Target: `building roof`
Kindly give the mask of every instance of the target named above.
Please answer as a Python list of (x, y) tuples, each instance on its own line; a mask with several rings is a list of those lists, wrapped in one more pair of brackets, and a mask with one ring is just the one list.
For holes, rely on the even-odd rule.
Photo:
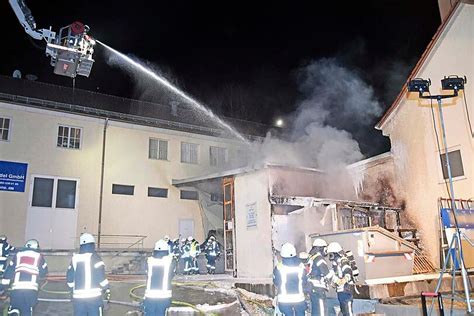
[(173, 179), (172, 182), (173, 185), (178, 187), (183, 186), (188, 186), (207, 181), (215, 179), (253, 172), (269, 168), (278, 169), (282, 169), (300, 171), (320, 173), (324, 173), (324, 171), (318, 169), (306, 167), (302, 167), (286, 165), (271, 163), (264, 163), (259, 165), (253, 166), (249, 166), (238, 168), (225, 170), (218, 172), (213, 173), (200, 176), (192, 177), (184, 179)]
[(391, 117), (395, 112), (395, 111), (400, 105), (406, 94), (406, 88), (407, 84), (412, 78), (416, 78), (420, 70), (438, 42), (441, 36), (445, 32), (446, 28), (451, 21), (462, 1), (457, 1), (452, 7), (447, 17), (441, 24), (430, 42), (423, 53), (415, 66), (408, 77), (406, 82), (403, 85), (401, 90), (392, 104), (387, 110), (379, 121), (374, 128), (381, 130), (383, 126)]
[[(137, 124), (221, 137), (230, 137), (230, 135), (213, 120), (204, 114), (197, 113), (186, 106), (180, 105), (174, 108), (170, 105), (148, 102), (124, 98), (85, 90), (77, 89), (34, 81), (13, 78), (0, 75), (0, 101), (11, 102), (27, 106), (44, 108), (52, 110), (105, 118)], [(270, 128), (268, 125), (231, 118), (222, 119), (233, 126), (242, 134), (251, 137), (264, 137)]]

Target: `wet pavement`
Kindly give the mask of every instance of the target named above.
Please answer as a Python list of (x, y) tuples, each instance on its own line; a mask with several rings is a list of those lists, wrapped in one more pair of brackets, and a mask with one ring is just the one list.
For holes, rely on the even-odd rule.
[[(191, 277), (178, 278), (179, 281), (175, 281), (173, 287), (173, 301), (177, 302), (176, 306), (192, 306), (194, 309), (196, 304), (199, 307), (204, 304), (210, 305), (227, 304), (235, 303), (237, 298), (224, 290), (217, 289), (214, 284)], [(56, 281), (49, 280), (43, 287), (39, 294), (40, 300), (34, 310), (34, 316), (48, 316), (55, 315), (68, 316), (73, 315), (73, 310), (72, 303), (65, 300), (70, 300), (70, 295), (64, 280)], [(134, 280), (111, 281), (111, 302), (105, 304), (104, 315), (140, 315), (132, 312), (140, 310), (139, 302), (131, 298), (130, 293), (131, 289), (144, 284), (144, 278), (140, 277)], [(144, 287), (139, 287), (134, 292), (135, 296), (142, 297), (144, 293)], [(0, 301), (0, 310), (6, 308), (8, 303), (7, 301)], [(240, 315), (240, 308), (234, 308), (234, 314)], [(52, 300), (50, 301), (41, 301), (41, 299)], [(188, 311), (187, 316), (193, 313)]]

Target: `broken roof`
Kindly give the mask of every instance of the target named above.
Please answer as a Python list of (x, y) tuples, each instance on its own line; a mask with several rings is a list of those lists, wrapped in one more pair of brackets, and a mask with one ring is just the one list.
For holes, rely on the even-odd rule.
[(403, 85), (401, 90), (392, 104), (387, 110), (379, 121), (374, 128), (381, 130), (383, 126), (392, 116), (400, 105), (402, 101), (406, 95), (406, 86), (410, 79), (416, 78), (416, 77), (430, 55), (433, 51), (434, 48), (444, 33), (447, 27), (453, 20), (455, 14), (460, 6), (461, 1), (457, 1), (451, 9), (447, 17), (442, 23), (438, 29), (430, 42), (423, 53), (404, 84)]

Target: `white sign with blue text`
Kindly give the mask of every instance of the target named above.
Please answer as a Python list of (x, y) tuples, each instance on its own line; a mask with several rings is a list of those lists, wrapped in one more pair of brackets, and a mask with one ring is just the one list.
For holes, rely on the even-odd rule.
[(0, 161), (0, 191), (21, 192), (25, 192), (25, 186), (27, 171), (28, 164), (24, 163), (5, 161)]
[(254, 203), (246, 204), (246, 208), (247, 212), (246, 216), (247, 224), (247, 229), (254, 228), (258, 227), (257, 226), (257, 204), (255, 201)]

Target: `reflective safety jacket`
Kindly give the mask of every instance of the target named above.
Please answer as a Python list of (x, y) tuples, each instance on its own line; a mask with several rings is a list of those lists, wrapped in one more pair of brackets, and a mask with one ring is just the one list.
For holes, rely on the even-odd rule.
[(320, 252), (317, 252), (309, 258), (310, 269), (309, 271), (308, 280), (312, 285), (313, 287), (328, 290), (327, 284), (327, 280), (331, 278), (334, 273), (332, 270), (330, 270), (324, 258)]
[(173, 259), (172, 255), (166, 255), (160, 258), (152, 256), (147, 259), (147, 281), (145, 293), (145, 298), (158, 299), (171, 298), (172, 294), (171, 286), (171, 282), (174, 274)]
[(354, 285), (352, 274), (352, 270), (350, 262), (345, 256), (339, 256), (338, 258), (332, 261), (332, 265), (334, 273), (334, 278), (344, 281), (343, 284), (336, 286), (336, 292), (352, 292), (352, 285)]
[(219, 245), (217, 241), (212, 241), (214, 242), (208, 242), (206, 245), (205, 251), (208, 256), (210, 256), (217, 257), (219, 254), (220, 256), (220, 249)]
[(78, 299), (96, 298), (102, 295), (102, 291), (109, 288), (109, 283), (105, 275), (105, 264), (97, 253), (93, 252), (87, 252), (73, 255), (72, 259), (67, 271), (67, 285), (73, 290), (73, 298)]
[(201, 252), (199, 243), (195, 240), (191, 242), (190, 255), (192, 257), (197, 257), (200, 253)]
[(186, 242), (182, 247), (182, 258), (188, 258), (190, 255), (191, 248), (191, 244), (188, 242)]
[(7, 241), (3, 241), (1, 242), (0, 243), (0, 273), (3, 272), (6, 267), (7, 260), (9, 255), (15, 250), (15, 247), (11, 246)]
[(293, 258), (286, 258), (280, 263), (278, 263), (274, 270), (273, 276), (275, 285), (278, 289), (278, 296), (277, 294), (278, 303), (299, 303), (305, 301), (304, 290), (307, 281), (305, 267), (298, 258), (294, 257)]
[(36, 250), (32, 249), (26, 249), (18, 252), (10, 262), (4, 274), (2, 281), (2, 285), (8, 286), (11, 282), (11, 290), (38, 290), (38, 284), (39, 280), (44, 278), (48, 272), (48, 268), (43, 256)]

